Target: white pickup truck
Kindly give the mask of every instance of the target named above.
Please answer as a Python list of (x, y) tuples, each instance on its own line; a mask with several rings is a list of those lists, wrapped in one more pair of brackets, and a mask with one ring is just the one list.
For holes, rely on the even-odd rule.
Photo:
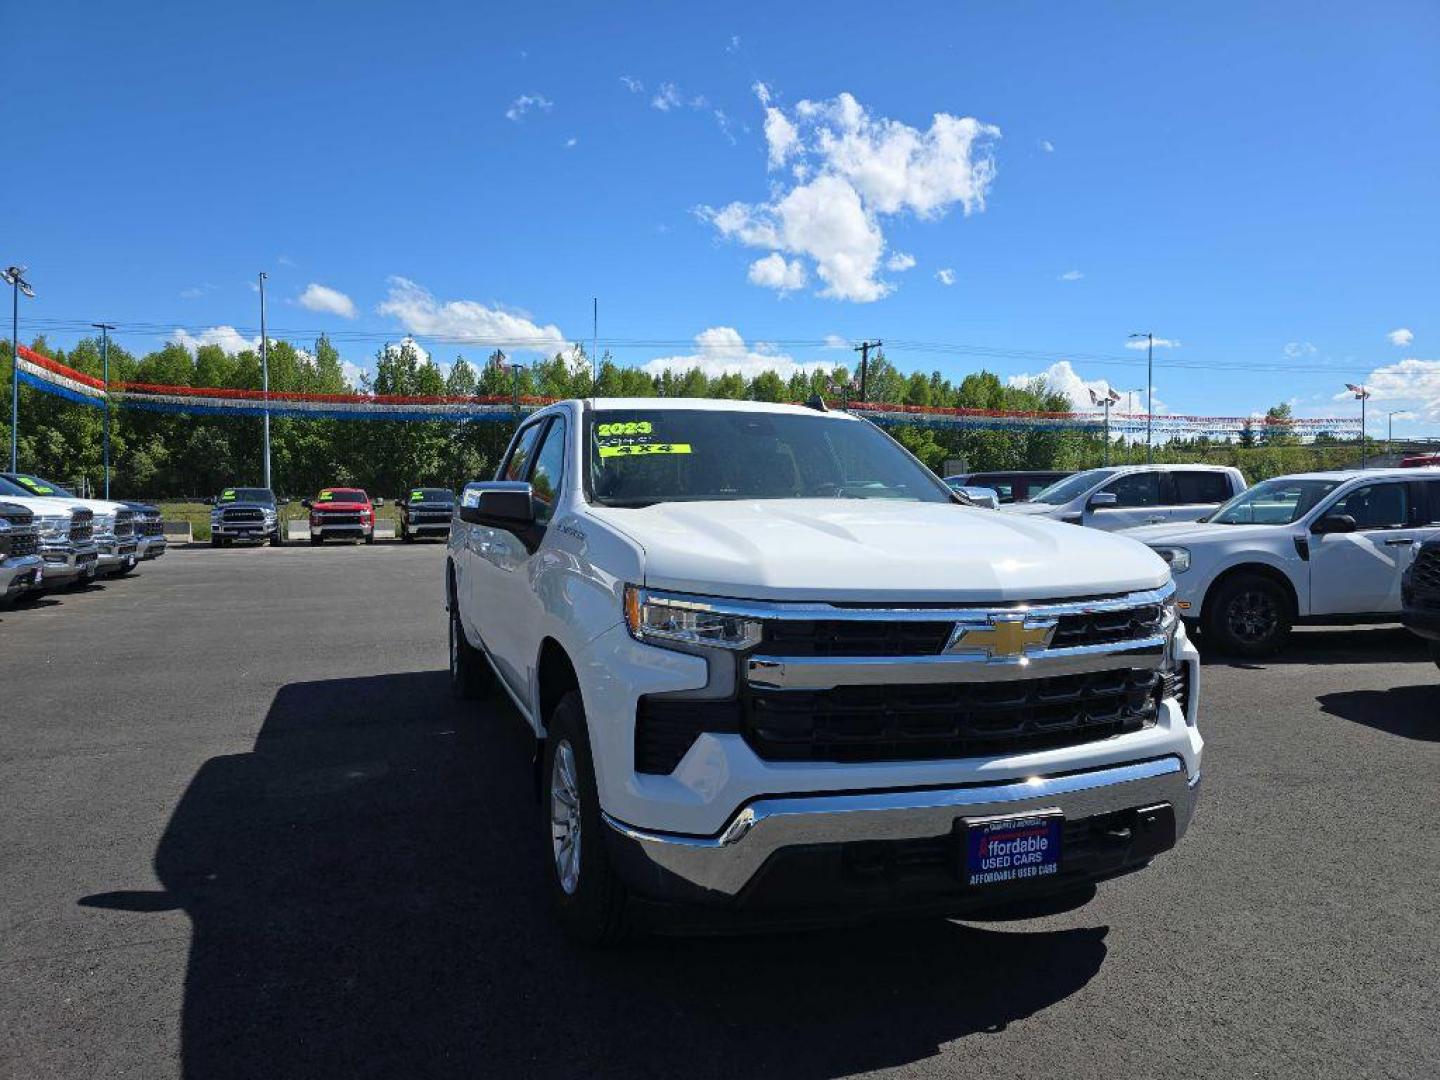
[(1003, 504), (1002, 512), (1024, 516), (1047, 517), (1064, 522), (1113, 531), (1145, 525), (1198, 520), (1247, 488), (1240, 470), (1226, 466), (1157, 464), (1104, 467), (1073, 474), (1047, 487), (1029, 502)]
[(533, 731), (543, 814), (538, 817), (560, 919), (577, 938), (595, 943), (622, 936), (640, 912), (754, 922), (845, 919), (897, 912), (954, 914), (1040, 893), (1069, 890), (1142, 867), (1184, 835), (1198, 793), (1203, 742), (1197, 729), (1198, 657), (1174, 611), (1169, 567), (1131, 539), (960, 505), (940, 480), (873, 424), (822, 408), (688, 399), (600, 399), (557, 403), (525, 419), (492, 481), (465, 487), (444, 566), (452, 689), (466, 699), (502, 687)]

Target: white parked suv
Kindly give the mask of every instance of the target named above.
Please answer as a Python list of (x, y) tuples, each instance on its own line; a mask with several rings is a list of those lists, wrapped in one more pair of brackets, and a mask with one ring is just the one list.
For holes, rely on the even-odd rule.
[(537, 816), (561, 921), (581, 940), (604, 941), (622, 935), (634, 910), (782, 922), (902, 911), (951, 914), (1140, 869), (1184, 834), (1197, 797), (1203, 743), (1197, 729), (1198, 658), (1174, 612), (1169, 567), (1130, 539), (962, 506), (944, 484), (877, 427), (843, 413), (766, 403), (672, 399), (604, 399), (556, 403), (525, 420), (492, 481), (465, 487), (444, 569), (452, 688), (470, 698), (499, 683), (533, 730), (543, 814)]
[(1202, 625), (1206, 646), (1237, 655), (1262, 655), (1280, 649), (1295, 623), (1338, 624), (1398, 620), (1401, 610), (1401, 578), (1421, 542), (1440, 535), (1440, 470), (1407, 468), (1298, 474), (1262, 481), (1225, 505), (1205, 522), (1137, 528), (1124, 533), (1149, 545), (1171, 563), (1181, 616)]
[(1246, 482), (1237, 468), (1221, 466), (1163, 464), (1105, 467), (1077, 473), (1051, 485), (1029, 502), (1002, 505), (1003, 512), (1021, 515), (1050, 517), (1057, 520), (1113, 531), (1143, 525), (1200, 519), (1246, 488)]

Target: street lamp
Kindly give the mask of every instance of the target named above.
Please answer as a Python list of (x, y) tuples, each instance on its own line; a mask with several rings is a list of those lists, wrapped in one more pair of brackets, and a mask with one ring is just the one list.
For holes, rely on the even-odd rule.
[(262, 383), (262, 392), (264, 400), (263, 457), (263, 487), (271, 490), (271, 459), (270, 418), (268, 384), (268, 342), (266, 330), (264, 285), (268, 275), (264, 271), (258, 274), (259, 282), (261, 339)]
[(1372, 394), (1362, 385), (1350, 384), (1345, 384), (1347, 390), (1353, 393), (1355, 398), (1361, 402), (1362, 410), (1362, 426), (1360, 439), (1362, 451), (1362, 470), (1368, 466), (1368, 457), (1366, 439), (1366, 402)]
[(1108, 466), (1110, 454), (1109, 420), (1111, 407), (1120, 400), (1120, 394), (1110, 387), (1104, 395), (1097, 395), (1093, 389), (1087, 388), (1093, 405), (1098, 406), (1103, 405), (1104, 411), (1104, 464)]
[(1154, 337), (1153, 332), (1136, 332), (1129, 335), (1131, 339), (1146, 339), (1147, 346), (1147, 463), (1153, 463), (1153, 443), (1152, 439), (1153, 423), (1153, 349)]
[(512, 392), (512, 407), (515, 417), (515, 421), (518, 427), (521, 418), (519, 398), (520, 376), (526, 369), (526, 365), (513, 361), (507, 365), (513, 377)]
[(10, 472), (18, 471), (18, 403), (19, 397), (18, 360), (18, 300), (21, 293), (30, 299), (35, 297), (34, 289), (23, 277), (27, 268), (22, 266), (11, 266), (0, 272), (0, 280), (12, 287), (12, 400)]
[(109, 392), (108, 349), (108, 332), (116, 328), (113, 324), (96, 323), (91, 326), (102, 331), (102, 366), (105, 389), (103, 443), (104, 483), (104, 499), (110, 500), (110, 441), (111, 407)]

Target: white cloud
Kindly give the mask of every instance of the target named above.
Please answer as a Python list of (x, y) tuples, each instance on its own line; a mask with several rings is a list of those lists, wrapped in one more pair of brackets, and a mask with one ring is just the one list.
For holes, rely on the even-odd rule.
[(565, 141), (564, 146), (567, 148), (572, 148), (576, 146), (578, 142), (578, 138), (572, 136)]
[(825, 335), (824, 342), (824, 347), (828, 349), (847, 349), (851, 347), (850, 341), (842, 336), (833, 333)]
[(384, 352), (389, 356), (398, 356), (407, 350), (413, 352), (419, 363), (423, 364), (430, 359), (431, 355), (413, 336), (408, 335), (396, 343), (386, 343)]
[[(1042, 372), (1014, 375), (1006, 379), (1007, 385), (1014, 387), (1025, 387), (1042, 378), (1049, 389), (1062, 392), (1069, 398), (1073, 411), (1103, 413), (1103, 407), (1092, 404), (1089, 393), (1092, 389), (1098, 397), (1107, 394), (1113, 389), (1121, 399), (1112, 409), (1115, 414), (1129, 411), (1130, 396), (1122, 389), (1115, 387), (1106, 379), (1084, 379), (1074, 368), (1069, 360), (1058, 360)], [(1156, 396), (1153, 401), (1155, 414), (1167, 413), (1170, 409)], [(1135, 407), (1138, 412), (1144, 412), (1144, 398), (1142, 392), (1135, 395)]]
[(356, 306), (350, 297), (342, 292), (324, 285), (311, 282), (297, 299), (300, 306), (312, 311), (337, 315), (347, 319), (355, 319), (358, 313)]
[(1085, 275), (1080, 271), (1073, 269), (1059, 275), (1058, 280), (1069, 282), (1083, 279)]
[(895, 272), (902, 272), (915, 268), (916, 260), (912, 254), (898, 252), (893, 252), (885, 263), (886, 269)]
[(388, 297), (377, 306), (377, 313), (394, 317), (409, 333), (480, 345), (492, 345), (510, 349), (549, 352), (565, 348), (569, 344), (556, 325), (537, 325), (526, 314), (467, 300), (441, 301), (419, 284), (400, 276), (387, 278)]
[(642, 93), (644, 90), (644, 84), (639, 80), (628, 75), (621, 75), (620, 80), (630, 93)]
[(805, 267), (798, 259), (789, 261), (776, 251), (750, 264), (747, 275), (748, 280), (753, 284), (774, 289), (782, 293), (802, 288), (806, 284), (807, 278)]
[(1038, 143), (1039, 149), (1046, 153), (1053, 153), (1055, 148), (1052, 142), (1046, 139), (1041, 139)]
[[(1154, 348), (1181, 348), (1181, 342), (1177, 340), (1155, 337), (1153, 341)], [(1143, 351), (1148, 349), (1149, 342), (1144, 338), (1135, 338), (1126, 341), (1126, 348)]]
[(1398, 328), (1387, 333), (1387, 338), (1392, 345), (1399, 347), (1407, 347), (1414, 341), (1414, 333), (1409, 328)]
[(792, 187), (777, 181), (768, 201), (754, 204), (736, 201), (720, 208), (701, 206), (696, 212), (726, 237), (747, 246), (762, 247), (811, 260), (825, 297), (862, 302), (880, 299), (894, 288), (878, 277), (886, 246), (881, 219), (908, 213), (923, 220), (936, 220), (956, 205), (967, 215), (980, 210), (996, 172), (990, 146), (1000, 135), (998, 127), (937, 112), (926, 132), (890, 119), (874, 117), (847, 92), (829, 101), (802, 101), (788, 112), (773, 105), (774, 95), (766, 84), (758, 82), (751, 88), (766, 112), (767, 171), (791, 162)]
[(294, 267), (296, 264), (287, 254), (280, 254), (277, 258), (277, 264), (288, 267)]
[(365, 369), (347, 360), (341, 360), (341, 371), (343, 376), (348, 384), (353, 387), (359, 387), (361, 383), (361, 376), (367, 373)]
[(738, 35), (732, 35), (729, 43), (726, 48), (726, 52), (733, 53), (739, 51), (741, 44), (741, 37)]
[(549, 112), (553, 107), (553, 102), (538, 94), (525, 94), (515, 99), (505, 113), (506, 118), (515, 122), (519, 122), (533, 109)]
[(956, 274), (953, 268), (942, 268), (936, 271), (935, 277), (942, 285), (951, 286), (955, 283), (956, 278)]
[(661, 111), (669, 111), (681, 107), (684, 103), (678, 87), (673, 83), (664, 81), (659, 87), (651, 102), (651, 106)]
[[(1408, 358), (1397, 363), (1376, 368), (1362, 381), (1362, 385), (1370, 391), (1372, 403), (1381, 401), (1394, 403), (1414, 412), (1427, 421), (1440, 422), (1440, 361)], [(1347, 390), (1334, 395), (1333, 400), (1354, 402), (1354, 395)]]
[(1307, 341), (1293, 341), (1285, 344), (1283, 351), (1285, 357), (1289, 359), (1299, 359), (1315, 355), (1318, 351), (1315, 345)]
[(643, 369), (651, 374), (659, 374), (666, 370), (680, 373), (698, 368), (708, 376), (737, 373), (746, 378), (752, 378), (765, 371), (774, 370), (784, 379), (798, 371), (828, 370), (830, 365), (823, 361), (797, 362), (794, 358), (763, 343), (748, 346), (738, 331), (730, 327), (712, 327), (695, 336), (696, 350), (693, 354), (656, 358), (643, 365)]
[(207, 283), (201, 285), (188, 287), (180, 291), (179, 296), (185, 299), (194, 299), (202, 297), (214, 291), (216, 287), (211, 284)]
[(219, 345), (225, 353), (233, 355), (246, 351), (258, 351), (261, 337), (247, 338), (232, 326), (220, 325), (203, 330), (199, 334), (193, 335), (183, 328), (177, 328), (171, 335), (170, 340), (181, 345), (193, 354), (201, 346)]

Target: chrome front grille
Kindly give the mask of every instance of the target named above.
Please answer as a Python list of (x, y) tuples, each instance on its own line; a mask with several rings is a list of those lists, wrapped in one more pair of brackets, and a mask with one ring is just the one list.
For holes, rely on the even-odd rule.
[(361, 522), (361, 515), (356, 512), (325, 512), (320, 515), (320, 523), (324, 526), (359, 526)]
[(36, 554), (39, 550), (39, 537), (38, 530), (33, 526), (20, 526), (10, 530), (8, 534), (9, 554), (13, 557), (21, 557)]
[(78, 508), (72, 512), (70, 539), (72, 543), (81, 544), (90, 542), (94, 535), (93, 512), (88, 509)]
[(114, 534), (117, 539), (125, 540), (133, 538), (135, 534), (135, 516), (133, 511), (123, 510), (117, 512), (114, 530)]
[(226, 508), (222, 514), (222, 520), (226, 523), (264, 523), (264, 512), (258, 508)]

